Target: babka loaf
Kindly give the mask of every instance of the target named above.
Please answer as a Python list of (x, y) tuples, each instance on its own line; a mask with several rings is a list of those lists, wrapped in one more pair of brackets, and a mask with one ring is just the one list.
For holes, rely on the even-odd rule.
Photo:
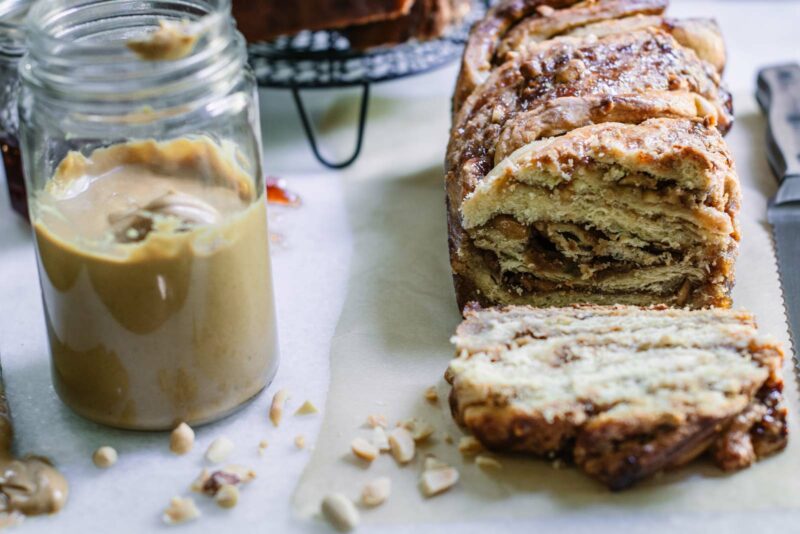
[(782, 403), (782, 348), (757, 333), (753, 317), (749, 313), (724, 310), (687, 311), (661, 307), (591, 306), (540, 309), (514, 306), (501, 309), (468, 311), (453, 340), (457, 356), (450, 365), (445, 378), (452, 384), (450, 402), (454, 418), (492, 451), (514, 451), (571, 462), (612, 489), (620, 490), (657, 472), (682, 465), (704, 454), (725, 471), (747, 467), (758, 459), (784, 448), (787, 442), (786, 411)]
[[(733, 162), (722, 136), (733, 124), (731, 99), (718, 77), (722, 64), (714, 65), (697, 55), (699, 49), (725, 51), (721, 44), (710, 44), (720, 35), (712, 22), (668, 21), (661, 16), (665, 1), (601, 0), (580, 2), (501, 1), (490, 14), (495, 40), (487, 57), (488, 76), (467, 92), (474, 50), (466, 49), (458, 93), (469, 94), (456, 112), (445, 165), (451, 262), (459, 307), (473, 301), (482, 305), (513, 304), (560, 306), (578, 303), (651, 305), (662, 303), (689, 307), (729, 306), (739, 237), (737, 220), (740, 192)], [(476, 25), (469, 46), (476, 46), (475, 34), (487, 28), (485, 21)]]
[(473, 27), (465, 51), (454, 97), (453, 109), (456, 113), (472, 91), (486, 79), (494, 68), (522, 51), (531, 44), (560, 36), (601, 36), (649, 28), (657, 28), (670, 34), (681, 44), (689, 48), (720, 71), (724, 68), (726, 57), (723, 39), (715, 22), (708, 19), (666, 19), (662, 16), (668, 5), (668, 0), (503, 0), (489, 10), (486, 16)]
[(304, 30), (338, 29), (343, 31), (353, 48), (360, 49), (403, 42), (413, 38), (421, 40), (433, 39), (442, 35), (450, 25), (459, 21), (465, 16), (471, 7), (470, 0), (304, 0), (289, 8), (283, 0), (233, 0), (232, 12), (243, 35), (251, 42), (270, 40), (283, 35), (292, 35)]

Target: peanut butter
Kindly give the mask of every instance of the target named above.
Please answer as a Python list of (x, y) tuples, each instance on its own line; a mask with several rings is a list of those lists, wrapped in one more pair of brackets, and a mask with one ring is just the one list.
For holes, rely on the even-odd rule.
[(89, 157), (70, 152), (59, 165), (47, 187), (33, 200), (35, 229), (55, 388), (65, 403), (87, 418), (114, 426), (136, 429), (167, 429), (182, 421), (197, 425), (225, 415), (258, 393), (273, 376), (277, 365), (277, 347), (268, 244), (265, 199), (231, 153), (207, 138), (183, 138), (167, 142), (144, 141), (119, 144), (94, 151)]
[(68, 484), (63, 475), (53, 467), (47, 459), (35, 456), (29, 456), (19, 459), (15, 458), (12, 453), (13, 428), (3, 385), (0, 377), (0, 496), (0, 513), (21, 513), (27, 515), (36, 515), (57, 513), (65, 504), (68, 496)]

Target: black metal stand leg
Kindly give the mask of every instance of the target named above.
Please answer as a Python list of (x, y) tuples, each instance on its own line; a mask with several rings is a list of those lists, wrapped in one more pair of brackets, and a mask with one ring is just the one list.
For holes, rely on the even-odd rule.
[(300, 93), (300, 88), (292, 87), (292, 92), (302, 123), (305, 132), (312, 150), (317, 160), (325, 166), (332, 169), (341, 169), (349, 166), (357, 159), (360, 153), (362, 146), (367, 114), (369, 97), (370, 84), (365, 82), (362, 86), (362, 98), (359, 111), (358, 126), (355, 148), (351, 156), (347, 159), (338, 163), (332, 162), (323, 157), (320, 152), (313, 128), (305, 110)]

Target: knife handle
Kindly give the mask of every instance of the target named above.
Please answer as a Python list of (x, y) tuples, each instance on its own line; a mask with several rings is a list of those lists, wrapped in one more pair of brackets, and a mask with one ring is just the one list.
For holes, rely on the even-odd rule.
[(769, 163), (778, 180), (782, 182), (788, 177), (800, 177), (800, 64), (789, 64), (767, 67), (759, 71), (756, 97), (762, 109), (768, 116), (767, 151)]

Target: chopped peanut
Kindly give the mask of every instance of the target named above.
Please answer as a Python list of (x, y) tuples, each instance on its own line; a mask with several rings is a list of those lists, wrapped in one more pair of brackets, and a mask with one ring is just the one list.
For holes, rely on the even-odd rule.
[(362, 491), (361, 500), (364, 505), (372, 507), (377, 506), (385, 502), (388, 498), (391, 492), (391, 480), (387, 477), (382, 477), (366, 483)]
[(406, 428), (410, 433), (415, 442), (422, 442), (428, 439), (434, 432), (434, 427), (426, 422), (416, 418), (411, 418), (399, 423), (399, 426)]
[(99, 468), (109, 468), (117, 462), (118, 458), (118, 454), (116, 450), (109, 446), (102, 446), (95, 451), (92, 457), (93, 463)]
[(173, 430), (170, 436), (170, 450), (174, 453), (180, 455), (186, 454), (191, 451), (195, 440), (195, 434), (192, 428), (184, 422), (182, 422)]
[(309, 415), (318, 413), (318, 410), (314, 404), (307, 400), (295, 411), (295, 416), (302, 415)]
[(386, 417), (383, 415), (369, 415), (367, 418), (367, 423), (370, 427), (375, 428), (377, 427), (388, 428), (388, 423)]
[(405, 464), (411, 461), (415, 455), (415, 442), (410, 432), (405, 427), (396, 427), (389, 435), (388, 439), (390, 446), (391, 452), (396, 461), (401, 464)]
[(218, 506), (225, 508), (234, 508), (238, 502), (239, 496), (239, 490), (237, 486), (230, 484), (223, 484), (215, 494), (214, 499)]
[(219, 463), (225, 460), (230, 455), (234, 448), (233, 442), (223, 435), (222, 437), (216, 438), (209, 446), (205, 454), (205, 458), (210, 462), (215, 463)]
[(287, 391), (284, 389), (280, 389), (273, 397), (269, 414), (270, 419), (275, 427), (279, 426), (283, 413), (285, 403), (289, 396)]
[(421, 478), (421, 487), (423, 494), (428, 498), (446, 491), (455, 485), (459, 478), (459, 474), (457, 470), (451, 467), (433, 469), (424, 471)]
[(381, 452), (386, 452), (390, 450), (390, 446), (389, 444), (388, 437), (383, 427), (375, 427), (373, 430), (372, 440), (372, 444)]
[(374, 461), (379, 456), (380, 452), (376, 446), (365, 439), (360, 437), (354, 439), (351, 443), (351, 451), (358, 457), (369, 462)]
[(323, 514), (334, 527), (342, 531), (349, 531), (353, 529), (358, 525), (360, 518), (358, 511), (352, 501), (342, 494), (338, 493), (333, 493), (324, 498), (321, 505), (321, 510)]
[(200, 512), (194, 501), (191, 497), (183, 498), (177, 496), (172, 498), (169, 506), (165, 511), (162, 517), (164, 523), (171, 525), (184, 523), (195, 519), (200, 516)]

